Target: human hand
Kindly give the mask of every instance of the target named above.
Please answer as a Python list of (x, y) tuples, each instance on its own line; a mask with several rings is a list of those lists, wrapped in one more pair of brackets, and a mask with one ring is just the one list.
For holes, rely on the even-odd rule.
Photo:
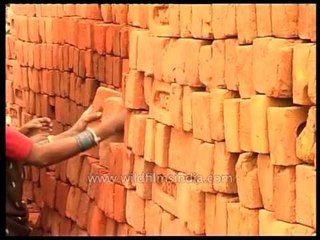
[(87, 128), (87, 125), (91, 122), (95, 121), (101, 118), (102, 114), (102, 113), (99, 108), (98, 111), (95, 111), (91, 105), (81, 116), (78, 120), (69, 130), (75, 134), (77, 134), (83, 131)]
[(51, 132), (52, 130), (52, 126), (53, 126), (50, 118), (44, 117), (40, 118), (35, 118), (31, 120), (22, 126), (19, 130), (21, 133), (30, 137), (38, 133), (39, 130), (43, 131), (47, 131)]

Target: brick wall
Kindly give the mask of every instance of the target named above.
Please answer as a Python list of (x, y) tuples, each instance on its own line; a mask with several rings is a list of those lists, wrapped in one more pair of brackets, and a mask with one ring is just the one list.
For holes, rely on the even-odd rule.
[[(161, 4), (155, 5), (133, 4), (27, 4), (21, 5), (11, 4), (11, 31), (6, 36), (6, 93), (7, 113), (11, 115), (14, 126), (18, 126), (35, 116), (47, 116), (54, 119), (54, 134), (69, 128), (89, 105), (104, 106), (103, 121), (123, 105), (128, 109), (124, 135), (115, 136), (102, 142), (99, 146), (56, 165), (41, 169), (25, 167), (24, 199), (30, 203), (30, 220), (39, 233), (45, 235), (312, 235), (316, 229), (315, 164), (316, 59), (315, 4), (214, 4), (192, 5)], [(112, 177), (111, 181), (100, 183), (88, 183), (88, 176)]]

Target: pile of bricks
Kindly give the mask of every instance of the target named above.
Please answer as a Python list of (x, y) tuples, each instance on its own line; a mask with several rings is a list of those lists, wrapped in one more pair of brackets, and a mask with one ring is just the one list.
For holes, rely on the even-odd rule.
[[(61, 235), (312, 235), (316, 230), (315, 160), (316, 62), (315, 4), (213, 4), (191, 5), (161, 4), (145, 5), (87, 4), (43, 5), (13, 5), (14, 32), (6, 37), (7, 69), (6, 94), (7, 108), (18, 126), (34, 116), (48, 116), (55, 119), (55, 134), (68, 128), (93, 101), (93, 106), (102, 105), (109, 114), (121, 104), (128, 108), (124, 134), (105, 140), (97, 147), (47, 169), (26, 168), (25, 197), (41, 209), (40, 219), (36, 225), (44, 234)], [(95, 183), (87, 181), (92, 176), (107, 176), (110, 181)], [(66, 35), (61, 32), (66, 25)]]

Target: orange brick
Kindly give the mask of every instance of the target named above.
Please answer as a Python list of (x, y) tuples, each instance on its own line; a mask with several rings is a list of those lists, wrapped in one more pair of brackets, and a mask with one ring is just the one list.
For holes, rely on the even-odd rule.
[(312, 103), (308, 95), (308, 84), (310, 81), (310, 79), (315, 79), (316, 74), (314, 66), (316, 61), (315, 58), (315, 53), (310, 53), (313, 51), (315, 52), (315, 44), (310, 44), (302, 43), (300, 44), (296, 44), (293, 48), (293, 58), (292, 75), (292, 79), (293, 103), (303, 105), (311, 105)]
[(191, 16), (192, 20), (191, 25), (191, 31), (192, 35), (194, 38), (198, 38), (213, 39), (212, 29), (211, 24), (211, 14), (212, 16), (211, 9), (211, 5), (209, 4), (201, 4), (203, 5), (192, 4), (192, 12)]
[(237, 69), (236, 67), (238, 81), (239, 83), (239, 89), (240, 97), (243, 98), (249, 98), (254, 95), (256, 94), (256, 92), (254, 88), (254, 85), (252, 75), (252, 64), (253, 54), (252, 45), (248, 45), (250, 46), (238, 46), (236, 47), (237, 55)]
[(251, 114), (251, 145), (252, 151), (259, 153), (269, 153), (270, 149), (269, 145), (270, 143), (268, 135), (268, 127), (270, 123), (267, 116), (267, 111), (269, 107), (284, 107), (289, 106), (293, 103), (289, 100), (284, 100), (273, 98), (268, 97), (264, 95), (257, 95), (252, 97), (250, 101), (251, 101), (250, 105), (251, 111), (250, 116)]
[(192, 190), (190, 194), (190, 201), (192, 205), (190, 206), (189, 211), (189, 218), (187, 223), (188, 229), (190, 229), (192, 233), (199, 234), (204, 234), (205, 232), (205, 193), (199, 190)]
[(104, 215), (103, 211), (98, 208), (95, 204), (93, 204), (92, 213), (91, 211), (91, 216), (88, 220), (88, 227), (87, 225), (89, 235), (92, 236), (102, 236), (105, 234), (106, 222), (106, 218)]
[(129, 36), (129, 28), (127, 27), (121, 27), (120, 34), (120, 54), (121, 58), (128, 58)]
[[(169, 38), (159, 38), (155, 37), (152, 39), (152, 43), (154, 47), (153, 52), (153, 67), (154, 79), (157, 80), (162, 80), (162, 67), (165, 50), (169, 43), (171, 42)], [(131, 56), (133, 55), (129, 54), (130, 55), (129, 62), (129, 67), (131, 67), (130, 62)], [(131, 44), (129, 41), (129, 50), (131, 45)]]
[(252, 44), (253, 39), (256, 38), (257, 34), (257, 29), (256, 8), (256, 4), (240, 4), (236, 6), (236, 17), (238, 36), (238, 43), (239, 45)]
[(113, 4), (112, 7), (113, 22), (119, 24), (126, 24), (127, 22), (127, 17), (129, 6), (125, 4)]
[[(152, 101), (152, 89), (153, 81), (153, 77), (149, 77), (145, 76), (144, 79), (143, 84), (144, 92), (144, 96), (146, 104), (150, 107), (150, 105)], [(124, 61), (122, 61), (122, 64), (124, 64)]]
[(125, 94), (125, 105), (127, 108), (136, 109), (145, 109), (148, 107), (147, 106), (144, 99), (143, 88), (143, 82), (144, 76), (143, 72), (139, 72), (134, 70), (130, 70), (127, 77), (126, 81)]
[(79, 35), (83, 37), (79, 38), (78, 45), (77, 45), (79, 49), (88, 49), (93, 48), (92, 40), (93, 34), (93, 23), (92, 21), (84, 20), (80, 20), (78, 23), (78, 27)]
[(101, 10), (101, 14), (104, 22), (109, 23), (107, 22), (112, 22), (112, 9), (111, 4), (101, 4), (100, 6)]
[[(171, 131), (169, 151), (169, 158), (168, 162), (169, 168), (187, 173), (193, 172), (195, 166), (196, 160), (195, 156), (196, 154), (196, 150), (201, 143), (201, 141), (193, 138), (192, 133), (188, 133), (183, 131), (172, 128)], [(185, 149), (190, 149), (187, 153)], [(182, 158), (185, 161), (181, 161)]]
[(81, 172), (80, 172), (78, 185), (82, 190), (86, 192), (89, 184), (88, 179), (90, 175), (91, 167), (94, 162), (98, 162), (96, 161), (98, 160), (90, 157), (84, 157), (84, 159), (81, 168)]
[[(272, 32), (275, 37), (286, 38), (293, 38), (298, 37), (298, 19), (299, 11), (298, 4), (290, 4), (282, 5), (272, 4), (271, 7), (271, 12), (272, 20), (271, 18), (272, 28)], [(283, 24), (278, 24), (281, 23)]]
[(225, 33), (225, 21), (226, 17), (228, 4), (211, 4), (211, 13), (212, 17), (211, 21), (212, 31), (215, 40), (216, 39), (222, 39), (226, 38)]
[(274, 179), (274, 167), (271, 163), (270, 158), (270, 156), (266, 154), (258, 154), (257, 160), (257, 164), (258, 178), (260, 192), (264, 209), (271, 211), (273, 211), (274, 208), (273, 203), (273, 199)]
[(90, 203), (90, 200), (88, 196), (85, 192), (81, 192), (81, 195), (79, 204), (77, 210), (76, 219), (77, 217), (76, 222), (77, 224), (80, 228), (85, 229), (87, 228), (88, 217), (88, 213), (89, 211), (88, 207)]
[(198, 65), (199, 71), (199, 76), (200, 82), (207, 86), (209, 89), (213, 88), (212, 83), (212, 66), (214, 65), (212, 61), (212, 46), (210, 45), (206, 45), (201, 47), (200, 48)]
[[(154, 158), (152, 158), (157, 165), (161, 167), (168, 167), (168, 152), (170, 140), (170, 127), (160, 123), (156, 123), (154, 127), (154, 146), (153, 150)], [(152, 147), (151, 149), (151, 154), (152, 152)]]
[(146, 161), (153, 162), (155, 161), (155, 146), (156, 122), (154, 119), (148, 119), (150, 118), (146, 119), (145, 135), (144, 154), (144, 158)]
[(310, 39), (312, 42), (316, 42), (316, 23), (315, 25), (316, 21), (316, 5), (313, 4), (312, 6), (310, 3), (309, 8), (309, 18), (310, 16), (309, 25), (309, 29)]
[(310, 107), (308, 112), (308, 116), (306, 125), (298, 136), (297, 140), (296, 141), (296, 156), (303, 161), (309, 164), (315, 165), (315, 159), (316, 139), (315, 141), (316, 125), (315, 119), (316, 113), (316, 107)]
[(47, 172), (45, 175), (43, 185), (41, 183), (41, 189), (43, 193), (44, 199), (43, 198), (45, 205), (51, 208), (54, 208), (55, 202), (56, 184), (57, 183), (55, 178), (54, 175)]
[(180, 11), (180, 36), (184, 38), (191, 37), (192, 37), (191, 31), (192, 21), (192, 6), (193, 5), (189, 4), (181, 5), (179, 5)]
[(197, 91), (197, 89), (189, 87), (190, 86), (183, 86), (182, 106), (183, 127), (183, 130), (188, 132), (192, 130), (192, 92)]
[[(133, 172), (134, 164), (134, 156), (131, 150), (125, 149), (123, 152), (123, 162), (122, 175), (125, 176), (132, 176)], [(132, 178), (123, 178), (123, 182), (122, 183), (125, 187), (127, 189), (131, 189), (135, 188)]]
[(259, 233), (259, 210), (257, 209), (249, 209), (242, 206), (240, 208), (239, 235), (250, 236), (257, 236)]
[[(147, 5), (143, 4), (133, 4), (128, 6), (127, 21), (130, 25), (143, 28), (147, 28), (148, 24), (148, 14), (149, 14)], [(150, 13), (151, 15), (151, 11), (150, 9)]]
[[(137, 46), (137, 65), (136, 67), (138, 71), (140, 71), (145, 72), (145, 76), (152, 76), (153, 74), (153, 60), (152, 55), (153, 57), (153, 51), (152, 38), (147, 31), (143, 31), (138, 35)], [(145, 49), (150, 49), (146, 52)]]
[(229, 39), (225, 40), (225, 65), (224, 63), (225, 69), (224, 68), (225, 76), (225, 81), (226, 87), (230, 90), (238, 91), (239, 87), (239, 84), (238, 79), (236, 73), (237, 56), (236, 47), (238, 43), (237, 44), (237, 39)]
[(265, 37), (270, 36), (272, 35), (271, 20), (271, 4), (256, 4), (256, 16), (257, 32), (257, 36), (260, 37)]
[(225, 23), (224, 25), (224, 29), (226, 37), (233, 37), (237, 36), (238, 32), (237, 33), (236, 15), (236, 4), (227, 4), (226, 17)]
[(227, 235), (229, 236), (233, 236), (240, 235), (240, 212), (241, 204), (238, 202), (228, 202), (227, 205)]
[(180, 5), (178, 4), (169, 4), (169, 23), (170, 35), (172, 36), (179, 37), (180, 35)]
[(229, 193), (237, 193), (237, 187), (235, 167), (238, 158), (238, 154), (228, 152), (226, 149), (226, 145), (225, 142), (216, 142), (214, 146), (213, 159), (213, 176), (212, 183), (213, 189), (220, 192)]
[(39, 43), (41, 41), (39, 31), (39, 19), (35, 17), (29, 17), (28, 20), (28, 24), (29, 38), (31, 42)]
[(136, 69), (137, 65), (138, 47), (138, 37), (140, 34), (144, 34), (144, 31), (140, 31), (139, 29), (132, 28), (134, 29), (130, 29), (129, 34), (129, 57), (130, 55), (129, 62), (129, 68), (132, 69)]
[(113, 57), (113, 61), (112, 65), (113, 69), (112, 71), (113, 75), (112, 78), (112, 82), (114, 87), (119, 88), (121, 87), (122, 75), (122, 61), (120, 57)]
[(145, 203), (145, 223), (146, 235), (152, 235), (150, 236), (156, 235), (160, 235), (161, 231), (161, 219), (163, 211), (162, 208), (151, 200), (147, 200)]
[(219, 193), (217, 194), (206, 193), (205, 200), (205, 231), (206, 235), (226, 235), (227, 233), (227, 224), (228, 226), (227, 217), (227, 204), (231, 202), (238, 202), (238, 198), (233, 195), (228, 195)]
[(86, 18), (89, 19), (102, 20), (100, 8), (100, 5), (98, 4), (87, 4), (86, 7)]
[[(145, 134), (146, 120), (148, 116), (149, 115), (141, 114), (134, 114), (131, 119), (130, 124), (132, 127), (133, 132), (128, 133), (131, 134), (132, 134), (132, 139), (134, 139), (132, 147), (133, 154), (134, 153), (140, 156), (143, 156), (144, 152), (145, 139)], [(139, 139), (139, 141), (136, 141), (136, 139)]]
[(69, 17), (71, 18), (67, 18), (66, 22), (65, 22), (67, 30), (67, 36), (69, 36), (65, 38), (65, 42), (69, 44), (74, 46), (78, 46), (78, 23), (80, 19), (79, 17)]
[(171, 214), (165, 211), (162, 212), (161, 221), (161, 235), (164, 236), (170, 236), (175, 235), (184, 236), (188, 236), (192, 235), (191, 231), (187, 228), (186, 223), (184, 222), (180, 219), (175, 217)]
[(239, 126), (240, 128), (240, 103), (241, 99), (239, 98), (235, 98), (233, 99), (225, 99), (223, 103), (224, 119), (224, 123), (225, 129), (224, 127), (225, 134), (226, 150), (230, 152), (241, 152), (240, 145), (239, 130), (240, 132)]
[(263, 207), (258, 181), (257, 158), (256, 154), (252, 153), (241, 153), (235, 167), (236, 173), (236, 178), (239, 197), (240, 202), (242, 206), (252, 209), (259, 208)]
[(69, 191), (70, 187), (68, 184), (64, 183), (61, 181), (57, 181), (56, 193), (55, 206), (55, 207), (58, 211), (61, 216), (64, 216), (66, 211), (66, 207)]
[(126, 207), (126, 219), (129, 225), (130, 225), (136, 230), (140, 232), (145, 232), (145, 200), (139, 197), (135, 191), (131, 190), (127, 190)]
[[(210, 93), (206, 92), (193, 92), (192, 95), (192, 115), (193, 133), (193, 137), (207, 142), (212, 142), (210, 134), (211, 132), (210, 125)], [(204, 111), (198, 111), (201, 107)]]
[(270, 142), (270, 155), (272, 164), (277, 165), (281, 165), (285, 166), (294, 165), (301, 163), (301, 160), (297, 158), (296, 153), (296, 147), (295, 140), (297, 137), (297, 130), (300, 125), (304, 123), (307, 119), (308, 109), (303, 107), (292, 106), (294, 107), (287, 107), (283, 108), (271, 107), (268, 110), (268, 134)]
[(93, 23), (93, 49), (97, 51), (100, 54), (105, 54), (106, 50), (105, 51), (106, 37), (106, 30), (108, 25), (106, 24), (99, 23), (97, 22), (98, 23)]
[(148, 6), (148, 15), (149, 20), (148, 22), (148, 26), (152, 35), (157, 36), (165, 37), (166, 36), (170, 36), (169, 18), (164, 19), (162, 19), (161, 15), (164, 14), (169, 14), (169, 8), (168, 4), (163, 4), (165, 5), (159, 4), (153, 4), (155, 5)]
[(274, 173), (274, 188), (273, 203), (276, 220), (281, 220), (290, 223), (294, 223), (296, 219), (296, 205), (295, 207), (296, 201), (296, 170), (295, 166), (283, 167), (285, 166), (275, 166)]
[(125, 207), (126, 209), (126, 191), (127, 191), (124, 187), (124, 186), (117, 184), (115, 184), (114, 191), (114, 201), (115, 199), (114, 206), (114, 219), (118, 222), (125, 222), (126, 220)]
[(304, 165), (296, 165), (296, 200), (295, 204), (296, 216), (296, 220), (297, 222), (315, 229), (316, 227), (316, 173), (312, 166)]
[(115, 184), (110, 181), (106, 182), (104, 182), (103, 185), (105, 185), (104, 190), (105, 197), (104, 204), (104, 211), (107, 217), (112, 218), (113, 220), (114, 216), (114, 202), (115, 204), (114, 197), (114, 188)]
[(239, 128), (240, 148), (241, 150), (250, 152), (251, 150), (251, 100), (249, 99), (242, 99), (240, 102), (240, 113)]
[(146, 161), (144, 159), (137, 155), (135, 155), (134, 166), (133, 171), (133, 175), (136, 179), (135, 178), (136, 184), (135, 182), (136, 188), (136, 192), (137, 196), (143, 199), (151, 199), (152, 189), (152, 175), (154, 164)]
[(312, 103), (315, 104), (316, 102), (316, 81), (315, 76), (316, 70), (316, 56), (315, 58), (316, 50), (316, 46), (315, 45), (311, 47), (311, 51), (308, 63), (308, 69), (307, 67), (308, 74), (310, 77), (308, 81), (308, 96)]

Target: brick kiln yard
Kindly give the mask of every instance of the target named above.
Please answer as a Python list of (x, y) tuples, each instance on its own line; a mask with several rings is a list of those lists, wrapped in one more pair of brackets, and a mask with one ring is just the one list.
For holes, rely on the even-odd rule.
[(7, 17), (10, 27), (6, 37), (6, 93), (7, 113), (12, 117), (12, 126), (19, 126), (35, 116), (47, 116), (54, 120), (54, 135), (71, 126), (91, 103), (103, 105), (109, 115), (121, 103), (128, 109), (124, 134), (104, 141), (95, 148), (48, 168), (25, 167), (24, 198), (29, 204), (31, 223), (37, 235), (300, 235), (313, 235), (316, 230), (315, 162), (316, 60), (316, 37), (315, 4), (222, 4), (184, 5), (166, 4), (158, 5), (118, 4), (10, 4)]

